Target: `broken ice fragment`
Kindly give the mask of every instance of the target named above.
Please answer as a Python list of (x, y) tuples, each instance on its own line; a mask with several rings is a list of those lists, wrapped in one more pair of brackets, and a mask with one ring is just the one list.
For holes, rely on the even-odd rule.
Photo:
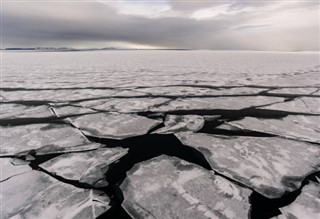
[(203, 127), (204, 123), (204, 119), (202, 116), (194, 115), (177, 116), (175, 115), (167, 115), (165, 121), (164, 120), (165, 127), (159, 129), (153, 132), (154, 133), (163, 134), (167, 134), (176, 132), (181, 131), (194, 131), (194, 132), (198, 131)]
[(250, 206), (248, 198), (251, 194), (251, 190), (239, 186), (219, 176), (215, 175), (213, 171), (206, 170), (198, 166), (176, 158), (163, 155), (162, 156), (143, 162), (134, 166), (121, 186), (124, 196), (123, 208), (134, 218), (179, 218), (183, 219), (206, 218), (247, 218), (249, 213)]
[(71, 151), (75, 151), (92, 150), (101, 146), (98, 144), (94, 144), (88, 141), (84, 135), (78, 130), (68, 125), (64, 124), (33, 124), (29, 125), (13, 126), (0, 127), (1, 137), (1, 147), (0, 156), (11, 156), (19, 154), (21, 155), (22, 153), (26, 155), (31, 150), (35, 150), (37, 155), (60, 153)]
[(230, 122), (231, 125), (239, 128), (240, 129), (251, 130), (261, 132), (263, 132), (294, 139), (307, 141), (311, 142), (320, 143), (320, 134), (319, 136), (320, 128), (320, 117), (316, 116), (288, 116), (281, 119), (260, 119), (249, 117), (247, 117), (241, 120), (237, 121)]
[(61, 182), (50, 176), (44, 173), (35, 170), (11, 178), (1, 183), (2, 190), (1, 215), (5, 218), (30, 218), (34, 219), (53, 218), (75, 219), (82, 218), (94, 219), (110, 208), (109, 203), (109, 197), (102, 192), (90, 189), (83, 189)]
[(161, 121), (154, 120), (144, 117), (131, 114), (102, 113), (96, 113), (98, 114), (93, 114), (70, 118), (71, 123), (75, 126), (79, 128), (85, 135), (103, 138), (120, 139), (128, 138), (129, 137), (142, 135), (146, 134), (149, 130), (158, 125), (161, 124)]
[(32, 170), (31, 167), (29, 167), (25, 162), (25, 165), (20, 165), (16, 166), (12, 164), (11, 160), (13, 160), (10, 158), (0, 158), (0, 164), (1, 168), (0, 175), (0, 182), (8, 179), (14, 176), (27, 172)]
[(288, 218), (299, 218), (303, 219), (304, 218), (308, 218), (313, 219), (320, 218), (320, 184), (310, 181), (309, 184), (305, 185), (302, 190), (302, 193), (290, 204), (284, 207), (280, 208), (280, 211)]
[(86, 152), (70, 153), (59, 156), (41, 164), (40, 167), (47, 171), (55, 174), (69, 180), (80, 181), (78, 182), (90, 184), (95, 187), (103, 187), (108, 185), (105, 175), (108, 169), (108, 165), (109, 165), (124, 156), (128, 151), (128, 149), (118, 148), (101, 148), (96, 150)]
[(320, 147), (312, 144), (274, 137), (236, 137), (218, 136), (199, 133), (183, 132), (175, 134), (183, 144), (196, 148), (202, 153), (211, 165), (214, 170), (248, 186), (265, 196), (271, 198), (278, 198), (287, 192), (291, 192), (299, 188), (304, 178), (308, 175), (314, 172), (319, 171), (320, 167)]

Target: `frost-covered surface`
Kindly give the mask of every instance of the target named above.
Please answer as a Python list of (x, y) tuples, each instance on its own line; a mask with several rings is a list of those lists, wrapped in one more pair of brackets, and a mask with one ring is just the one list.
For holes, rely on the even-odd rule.
[(319, 184), (312, 184), (320, 173), (319, 159), (320, 74), (319, 53), (311, 52), (290, 53), (237, 51), (115, 51), (61, 52), (2, 52), (0, 85), (1, 181), (1, 218), (97, 218), (164, 218), (270, 218), (317, 218)]

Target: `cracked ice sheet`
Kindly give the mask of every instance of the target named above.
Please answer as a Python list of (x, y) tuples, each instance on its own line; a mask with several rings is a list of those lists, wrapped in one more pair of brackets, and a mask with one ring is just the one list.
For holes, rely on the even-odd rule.
[(89, 142), (83, 134), (78, 130), (68, 125), (62, 124), (32, 124), (30, 125), (12, 126), (0, 127), (1, 137), (1, 147), (0, 156), (10, 156), (26, 154), (32, 150), (36, 150), (36, 155), (42, 155), (60, 153), (76, 151), (82, 151), (96, 149), (100, 147), (100, 144), (93, 143)]
[(108, 97), (108, 96), (117, 92), (118, 91), (106, 89), (62, 89), (60, 90), (39, 90), (17, 91), (3, 91), (2, 94), (6, 99), (8, 101), (18, 101), (22, 99), (25, 101), (38, 101), (59, 102), (65, 102), (86, 99), (104, 97)]
[(27, 172), (32, 170), (30, 166), (26, 165), (28, 164), (26, 162), (25, 165), (19, 165), (15, 166), (11, 161), (13, 159), (9, 158), (0, 158), (0, 164), (1, 168), (0, 175), (0, 182), (8, 179), (14, 176)]
[(8, 180), (1, 183), (2, 191), (1, 214), (6, 218), (18, 219), (23, 218), (41, 219), (46, 218), (63, 219), (79, 219), (81, 218), (86, 219), (95, 218), (109, 209), (109, 197), (105, 194), (99, 191), (88, 189), (81, 189), (65, 183), (63, 183), (44, 173), (34, 170), (11, 178)]
[(28, 118), (39, 118), (54, 117), (54, 115), (48, 106), (35, 106), (37, 107), (28, 106), (17, 104), (1, 104), (0, 107), (0, 119), (9, 119)]
[(163, 134), (168, 134), (180, 131), (193, 131), (195, 132), (200, 130), (203, 126), (205, 121), (203, 117), (198, 115), (187, 115), (183, 116), (175, 115), (167, 115), (164, 122), (165, 126), (165, 127), (158, 129), (152, 133)]
[(297, 197), (297, 199), (290, 204), (284, 207), (280, 208), (280, 210), (286, 218), (296, 218), (315, 219), (320, 218), (320, 184), (310, 181), (309, 184), (305, 185), (302, 190), (301, 194)]
[(280, 111), (290, 112), (297, 113), (316, 114), (320, 114), (320, 98), (312, 97), (303, 97), (301, 98), (297, 98), (291, 101), (283, 102), (284, 103), (279, 103), (268, 106), (261, 107), (261, 109), (275, 110)]
[(179, 96), (193, 96), (218, 95), (216, 96), (223, 95), (240, 95), (257, 94), (263, 91), (266, 91), (266, 89), (254, 88), (243, 87), (231, 88), (211, 88), (213, 89), (208, 88), (195, 87), (189, 86), (178, 86), (162, 87), (140, 88), (135, 90), (145, 92), (154, 95), (158, 95)]
[(276, 97), (254, 96), (247, 96), (245, 97), (220, 97), (214, 98), (210, 97), (200, 98), (179, 98), (175, 100), (169, 102), (168, 104), (157, 107), (153, 107), (150, 111), (158, 112), (162, 112), (180, 110), (205, 110), (209, 109), (226, 110), (239, 110), (252, 107), (275, 103), (284, 101), (284, 98)]
[(269, 198), (278, 198), (287, 192), (291, 192), (299, 188), (304, 178), (309, 174), (320, 170), (320, 147), (307, 143), (273, 137), (264, 138), (262, 137), (230, 137), (213, 135), (198, 133), (183, 132), (175, 134), (183, 144), (198, 149), (206, 157), (213, 169), (225, 175), (246, 185), (265, 196)]
[(79, 128), (85, 135), (102, 138), (120, 139), (124, 139), (129, 137), (138, 136), (146, 134), (149, 130), (162, 123), (161, 121), (154, 120), (144, 117), (136, 115), (130, 114), (103, 113), (102, 113), (96, 113), (98, 114), (83, 115), (83, 116), (68, 118), (74, 126)]
[(105, 175), (108, 170), (108, 166), (128, 153), (128, 149), (119, 148), (102, 148), (92, 151), (85, 152), (81, 153), (70, 153), (59, 156), (49, 160), (39, 166), (47, 171), (55, 174), (69, 180), (80, 181), (78, 182), (90, 184), (90, 185), (96, 187), (103, 187), (108, 185)]
[(57, 116), (58, 117), (62, 117), (76, 115), (83, 114), (94, 113), (97, 112), (91, 109), (75, 106), (63, 106), (59, 107), (57, 106), (53, 106), (52, 109)]
[(229, 122), (230, 126), (235, 126), (240, 129), (250, 130), (272, 134), (288, 138), (307, 141), (311, 142), (320, 143), (320, 116), (294, 116), (290, 115), (281, 119), (261, 119), (249, 117), (245, 117), (244, 119), (237, 121)]
[(84, 101), (77, 104), (83, 107), (106, 111), (114, 111), (124, 113), (138, 112), (147, 111), (151, 108), (165, 103), (169, 101), (171, 99), (163, 98), (126, 98), (116, 99), (112, 98), (110, 99), (100, 100)]
[(252, 191), (241, 187), (219, 176), (215, 175), (213, 171), (206, 170), (201, 167), (173, 157), (162, 155), (162, 156), (137, 164), (128, 172), (127, 177), (121, 186), (124, 196), (124, 201), (122, 205), (133, 218), (179, 218), (183, 219), (220, 218), (248, 218), (250, 208), (249, 197)]

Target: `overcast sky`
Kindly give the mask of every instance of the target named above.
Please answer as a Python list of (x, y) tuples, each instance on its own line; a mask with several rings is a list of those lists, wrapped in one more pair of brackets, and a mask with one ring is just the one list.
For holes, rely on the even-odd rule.
[(55, 1), (44, 0), (34, 1), (25, 1), (3, 0), (2, 7), (2, 25), (3, 47), (63, 46), (80, 48), (105, 47), (166, 48), (210, 49), (225, 50), (273, 50), (286, 51), (319, 50), (319, 0), (305, 1), (292, 1), (286, 0), (270, 1), (248, 1), (244, 0), (224, 1), (189, 1), (168, 0), (160, 1), (120, 1), (81, 0)]

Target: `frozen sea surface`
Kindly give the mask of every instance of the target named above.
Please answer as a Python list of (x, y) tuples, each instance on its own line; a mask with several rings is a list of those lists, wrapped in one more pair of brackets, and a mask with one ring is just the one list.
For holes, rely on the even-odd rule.
[(76, 52), (6, 52), (2, 54), (0, 94), (1, 142), (0, 159), (1, 169), (1, 218), (125, 218), (179, 218), (184, 219), (193, 218), (292, 218), (311, 219), (320, 218), (320, 122), (320, 54), (315, 52), (295, 52), (209, 51), (98, 51)]

